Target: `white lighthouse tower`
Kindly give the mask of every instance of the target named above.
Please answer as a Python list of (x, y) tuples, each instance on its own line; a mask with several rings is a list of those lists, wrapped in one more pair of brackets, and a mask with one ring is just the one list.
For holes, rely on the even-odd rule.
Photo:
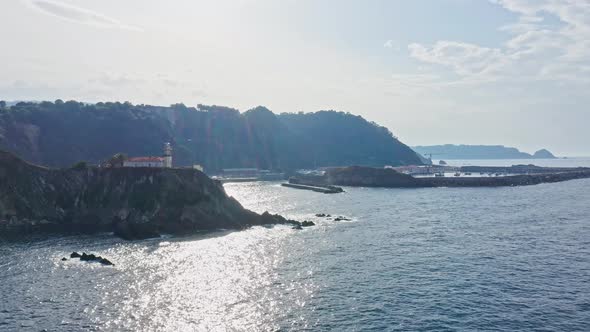
[(164, 160), (164, 168), (171, 168), (172, 166), (172, 147), (170, 143), (168, 141), (164, 146), (164, 156), (163, 154)]

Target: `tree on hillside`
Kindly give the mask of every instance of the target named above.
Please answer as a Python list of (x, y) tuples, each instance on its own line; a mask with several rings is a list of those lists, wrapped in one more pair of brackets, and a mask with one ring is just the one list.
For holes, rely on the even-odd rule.
[(241, 167), (255, 167), (263, 169), (293, 169), (326, 166), (366, 165), (371, 166), (415, 164), (422, 163), (414, 152), (396, 139), (388, 129), (349, 113), (330, 111), (323, 111), (312, 113), (285, 113), (278, 115), (263, 106), (242, 113), (231, 107), (199, 105), (195, 108), (177, 104), (167, 107), (115, 102), (101, 102), (94, 104), (57, 100), (53, 103), (49, 102), (35, 103), (23, 102), (11, 107), (10, 112), (0, 111), (0, 131), (3, 136), (0, 142), (0, 147), (11, 151), (32, 162), (55, 167), (66, 167), (82, 159), (96, 164), (109, 158), (103, 165), (110, 167), (121, 166), (126, 157), (123, 153), (113, 154), (119, 151), (136, 156), (160, 156), (164, 142), (172, 142), (174, 146), (174, 163), (180, 166), (199, 164), (213, 172), (226, 168)]
[(88, 163), (85, 161), (79, 161), (71, 167), (71, 169), (76, 170), (84, 170), (88, 168)]

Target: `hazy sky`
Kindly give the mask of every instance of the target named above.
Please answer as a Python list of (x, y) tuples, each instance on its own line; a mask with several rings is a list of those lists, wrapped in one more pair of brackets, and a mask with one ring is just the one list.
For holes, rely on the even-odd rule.
[(333, 109), (359, 114), (388, 127), (408, 145), (451, 143), (511, 145), (530, 152), (544, 147), (562, 155), (590, 155), (590, 0), (227, 0), (1, 0), (0, 8), (0, 100), (36, 100), (73, 99), (90, 102), (114, 100), (163, 105), (180, 102), (190, 105), (200, 103), (232, 106), (243, 110), (263, 104), (275, 112), (311, 111)]

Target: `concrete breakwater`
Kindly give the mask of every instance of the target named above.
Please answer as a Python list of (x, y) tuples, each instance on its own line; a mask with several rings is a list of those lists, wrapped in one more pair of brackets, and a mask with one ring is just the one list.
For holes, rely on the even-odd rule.
[(308, 185), (292, 183), (283, 183), (282, 186), (291, 188), (309, 190), (317, 192), (330, 194), (331, 193), (340, 193), (345, 191), (342, 188), (333, 186), (320, 186)]
[(561, 167), (543, 167), (532, 165), (514, 165), (505, 167), (501, 166), (463, 166), (458, 169), (462, 172), (483, 173), (493, 173), (516, 174), (538, 174), (576, 172), (590, 171), (590, 168), (586, 167), (569, 168)]
[(579, 171), (556, 173), (526, 174), (496, 177), (456, 177), (452, 178), (448, 177), (418, 178), (416, 180), (425, 187), (489, 187), (512, 186), (534, 185), (542, 183), (552, 183), (584, 178), (590, 178), (590, 170)]
[(378, 187), (405, 188), (446, 187), (488, 187), (511, 186), (533, 185), (543, 183), (548, 183), (565, 181), (584, 178), (590, 178), (590, 169), (581, 169), (575, 168), (567, 169), (563, 169), (559, 172), (550, 172), (551, 169), (535, 174), (525, 174), (497, 177), (433, 177), (419, 178), (400, 173), (391, 169), (387, 169), (355, 166), (353, 167), (335, 168), (327, 170), (323, 176), (298, 176), (297, 182), (307, 185), (324, 186), (328, 185), (351, 186)]

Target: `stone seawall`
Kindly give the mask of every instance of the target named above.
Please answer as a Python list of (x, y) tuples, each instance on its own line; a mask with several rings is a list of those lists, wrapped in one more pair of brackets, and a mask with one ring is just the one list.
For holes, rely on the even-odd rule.
[(508, 167), (498, 166), (463, 166), (458, 169), (462, 172), (483, 173), (495, 173), (518, 174), (540, 174), (553, 173), (576, 172), (590, 171), (590, 168), (584, 167), (571, 168), (561, 167), (543, 167), (532, 165), (513, 165)]
[(443, 177), (421, 178), (415, 178), (424, 187), (489, 187), (512, 186), (534, 185), (542, 183), (552, 183), (584, 178), (590, 178), (590, 170), (586, 171), (582, 171), (555, 173), (504, 176), (492, 177)]
[(306, 184), (372, 187), (409, 188), (440, 187), (492, 187), (533, 185), (543, 183), (550, 183), (585, 178), (590, 178), (590, 169), (580, 169), (576, 168), (568, 169), (563, 169), (559, 172), (551, 173), (539, 171), (538, 174), (527, 174), (507, 176), (490, 177), (413, 177), (409, 175), (403, 174), (391, 169), (363, 167), (354, 166), (350, 167), (329, 169), (323, 176), (298, 176), (298, 182)]

